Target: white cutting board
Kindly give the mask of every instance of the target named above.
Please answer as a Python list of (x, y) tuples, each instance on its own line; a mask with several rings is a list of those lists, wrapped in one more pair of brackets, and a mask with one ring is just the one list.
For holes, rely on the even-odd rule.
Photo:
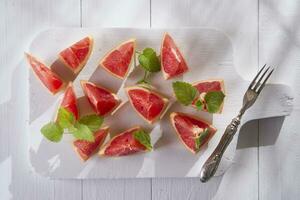
[[(131, 38), (137, 38), (137, 50), (141, 51), (144, 47), (151, 47), (159, 51), (163, 33), (169, 31), (185, 56), (191, 71), (178, 79), (190, 82), (212, 78), (221, 78), (225, 80), (226, 95), (223, 113), (213, 115), (202, 112), (198, 112), (192, 108), (183, 107), (174, 103), (161, 121), (154, 126), (147, 125), (132, 109), (129, 103), (125, 104), (116, 114), (107, 118), (104, 123), (110, 125), (112, 134), (138, 124), (149, 130), (156, 139), (154, 152), (142, 153), (119, 158), (104, 158), (96, 155), (83, 164), (71, 147), (72, 138), (66, 134), (60, 143), (52, 143), (43, 138), (39, 131), (42, 126), (53, 118), (62, 95), (51, 96), (38, 81), (31, 71), (29, 77), (30, 110), (29, 123), (29, 159), (34, 171), (45, 176), (53, 178), (78, 178), (82, 179), (101, 178), (165, 177), (199, 177), (201, 166), (217, 145), (223, 133), (226, 126), (237, 113), (241, 106), (243, 94), (250, 83), (237, 74), (233, 59), (233, 47), (227, 36), (218, 30), (202, 28), (170, 29), (147, 29), (113, 28), (106, 29), (96, 28), (77, 29), (67, 28), (53, 29), (42, 32), (36, 36), (30, 47), (29, 52), (41, 59), (56, 70), (66, 74), (68, 73), (57, 59), (57, 53), (74, 42), (88, 35), (92, 35), (94, 39), (94, 49), (86, 66), (74, 81), (75, 91), (80, 100), (80, 106), (88, 105), (79, 85), (81, 79), (89, 80), (102, 85), (116, 92), (125, 100), (122, 91), (117, 91), (125, 85), (131, 85), (141, 72), (138, 68), (131, 73), (128, 79), (123, 82), (113, 77), (101, 68), (97, 67), (100, 60), (107, 52), (120, 43)], [(170, 111), (181, 111), (191, 113), (210, 121), (218, 130), (207, 146), (194, 156), (180, 142), (169, 123), (169, 115)], [(292, 93), (289, 87), (284, 85), (267, 85), (256, 103), (243, 118), (242, 125), (251, 120), (271, 117), (288, 115), (292, 109)], [(237, 139), (236, 135), (224, 155), (217, 174), (222, 174), (231, 164), (236, 149)], [(153, 76), (152, 82), (156, 88), (171, 98), (171, 83), (175, 80), (163, 81), (161, 72)]]

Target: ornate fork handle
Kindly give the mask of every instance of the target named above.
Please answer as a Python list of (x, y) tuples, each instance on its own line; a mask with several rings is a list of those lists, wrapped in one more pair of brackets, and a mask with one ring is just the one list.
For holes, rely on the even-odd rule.
[(223, 135), (219, 143), (214, 151), (204, 164), (201, 171), (200, 176), (201, 182), (205, 182), (214, 175), (218, 167), (224, 152), (232, 140), (233, 137), (237, 131), (241, 119), (241, 115), (239, 115), (231, 121), (231, 123), (227, 126)]

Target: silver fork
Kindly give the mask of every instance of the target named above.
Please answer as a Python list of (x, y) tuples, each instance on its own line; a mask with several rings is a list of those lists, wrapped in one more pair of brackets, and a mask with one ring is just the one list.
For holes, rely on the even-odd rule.
[(224, 152), (232, 140), (234, 135), (237, 131), (242, 117), (246, 110), (252, 106), (256, 100), (274, 70), (269, 71), (270, 67), (266, 68), (266, 63), (258, 73), (250, 84), (244, 96), (243, 101), (243, 105), (239, 113), (231, 122), (226, 128), (224, 133), (219, 143), (211, 155), (206, 161), (202, 167), (200, 174), (200, 181), (204, 182), (208, 181), (215, 173), (218, 167)]

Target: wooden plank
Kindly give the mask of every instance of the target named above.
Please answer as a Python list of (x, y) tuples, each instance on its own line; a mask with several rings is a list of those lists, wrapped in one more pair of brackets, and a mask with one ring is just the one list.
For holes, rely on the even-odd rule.
[(113, 0), (108, 1), (104, 0), (91, 0), (87, 1), (82, 1), (82, 23), (83, 27), (91, 27), (95, 26), (108, 27), (149, 27), (150, 23), (150, 0), (129, 0), (131, 1)]
[[(46, 179), (30, 172), (30, 168), (28, 165), (28, 152), (27, 150), (28, 136), (26, 132), (27, 127), (28, 111), (26, 105), (28, 105), (28, 96), (26, 91), (28, 91), (27, 79), (28, 71), (27, 64), (23, 61), (23, 52), (27, 49), (30, 42), (35, 35), (40, 31), (52, 26), (70, 26), (79, 25), (80, 18), (79, 11), (79, 3), (77, 0), (67, 1), (40, 1), (36, 0), (32, 1), (12, 0), (8, 1), (1, 1), (0, 6), (0, 13), (1, 23), (0, 36), (1, 47), (0, 62), (1, 66), (0, 71), (1, 76), (0, 81), (1, 98), (0, 103), (0, 118), (1, 126), (0, 130), (1, 136), (0, 143), (1, 149), (0, 166), (5, 158), (11, 163), (10, 175), (11, 179), (9, 184), (9, 188), (0, 188), (9, 191), (10, 196), (15, 199), (54, 199), (54, 181)], [(2, 174), (6, 172), (1, 170), (1, 177), (7, 177)], [(79, 183), (78, 188), (81, 188)]]
[(266, 0), (261, 0), (259, 6), (259, 13), (260, 17), (259, 24), (259, 36), (260, 40), (259, 47), (260, 54), (259, 61), (261, 64), (266, 62), (269, 64), (277, 67), (276, 71), (272, 78), (272, 82), (277, 82), (289, 84), (295, 91), (294, 110), (291, 116), (284, 118), (265, 119), (259, 121), (259, 183), (260, 187), (259, 194), (259, 199), (296, 199), (300, 194), (300, 176), (297, 174), (300, 167), (300, 135), (299, 137), (300, 103), (299, 99), (300, 97), (299, 88), (300, 84), (299, 77), (300, 73), (299, 44), (299, 10), (300, 6), (299, 1), (288, 1), (278, 0), (274, 1)]
[(110, 200), (124, 199), (137, 200), (143, 199), (147, 200), (151, 200), (151, 179), (119, 179), (101, 180), (83, 180), (83, 200), (101, 199)]
[[(89, 27), (98, 26), (105, 27), (150, 27), (150, 0), (137, 0), (125, 1), (119, 0), (105, 1), (91, 0), (82, 2), (82, 27)], [(126, 179), (122, 180), (83, 180), (83, 199), (112, 199), (151, 199), (151, 179)]]
[[(215, 0), (211, 1), (199, 0), (180, 1), (168, 0), (165, 1), (151, 0), (151, 17), (152, 27), (161, 27), (200, 26), (211, 27), (225, 32), (232, 41), (234, 49), (234, 61), (238, 71), (244, 78), (251, 79), (257, 71), (257, 64), (258, 26), (258, 7), (257, 3), (250, 0), (240, 1), (223, 1)], [(152, 195), (154, 199), (188, 199), (188, 197), (195, 199), (201, 196), (201, 199), (211, 199), (212, 196), (216, 196), (216, 199), (227, 199), (225, 197), (237, 199), (256, 199), (258, 192), (257, 182), (258, 178), (257, 157), (257, 145), (258, 123), (252, 124), (250, 140), (239, 141), (246, 144), (250, 141), (248, 148), (243, 148), (237, 151), (236, 158), (236, 162), (221, 180), (207, 183), (207, 184), (199, 184), (199, 179), (177, 179), (153, 180), (152, 189)], [(238, 190), (233, 197), (231, 192), (236, 188), (241, 188), (240, 193)], [(232, 190), (227, 190), (229, 184)], [(248, 159), (241, 159), (246, 155)]]
[(78, 200), (82, 200), (82, 181), (80, 180), (64, 179), (60, 179), (62, 180), (55, 180), (54, 185), (54, 198), (58, 200), (65, 199)]

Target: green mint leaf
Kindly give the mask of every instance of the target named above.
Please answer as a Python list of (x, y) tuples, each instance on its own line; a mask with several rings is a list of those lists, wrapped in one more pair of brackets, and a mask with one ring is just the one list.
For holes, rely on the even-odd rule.
[(53, 122), (51, 122), (45, 125), (41, 128), (41, 133), (49, 140), (53, 142), (59, 142), (62, 138), (63, 134), (63, 130), (60, 126)]
[(175, 81), (177, 82), (173, 82), (172, 87), (173, 85), (173, 90), (178, 101), (182, 104), (186, 106), (190, 105), (193, 101), (197, 95), (198, 93), (197, 89), (190, 84), (185, 82), (179, 81)]
[(222, 104), (225, 96), (223, 92), (221, 91), (211, 91), (206, 94), (204, 98), (206, 103), (208, 113), (215, 113), (219, 111), (220, 107)]
[(77, 127), (76, 129), (74, 125), (73, 125), (69, 127), (68, 130), (71, 134), (72, 133), (76, 131), (77, 131)]
[(197, 149), (198, 151), (205, 140), (206, 138), (209, 134), (209, 130), (207, 129), (208, 128), (204, 129), (204, 131), (200, 133), (198, 137), (195, 138), (196, 151)]
[(203, 104), (201, 100), (197, 100), (195, 104), (198, 110), (203, 110)]
[(90, 142), (94, 142), (94, 135), (92, 131), (88, 128), (89, 127), (83, 124), (79, 124), (81, 123), (76, 122), (74, 126), (75, 128), (73, 132), (72, 132), (74, 137), (81, 140), (85, 140)]
[(79, 121), (79, 123), (82, 124), (86, 125), (90, 130), (90, 131), (94, 132), (99, 130), (103, 122), (103, 117), (97, 116), (99, 115), (91, 114), (93, 115), (89, 115), (82, 117)]
[(75, 118), (72, 112), (69, 112), (69, 111), (62, 107), (60, 107), (58, 111), (58, 114), (57, 121), (60, 127), (64, 129), (73, 126), (74, 122), (75, 122)]
[(160, 61), (155, 51), (151, 48), (145, 48), (141, 54), (138, 57), (139, 62), (142, 68), (143, 67), (146, 71), (153, 72), (157, 72), (161, 70)]
[(137, 140), (149, 150), (152, 150), (151, 139), (150, 135), (144, 131), (142, 130), (137, 130), (139, 131), (135, 131), (134, 134), (134, 138)]

